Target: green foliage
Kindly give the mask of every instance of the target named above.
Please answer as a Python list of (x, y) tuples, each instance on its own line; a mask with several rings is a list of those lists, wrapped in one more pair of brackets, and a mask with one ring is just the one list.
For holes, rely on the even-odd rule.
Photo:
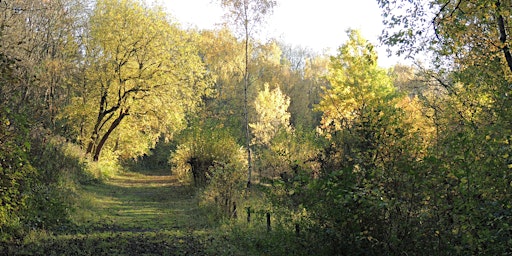
[(135, 172), (150, 173), (168, 173), (170, 167), (169, 158), (172, 150), (173, 152), (176, 146), (174, 141), (167, 141), (162, 135), (156, 144), (154, 148), (150, 149), (149, 153), (146, 154), (137, 158), (128, 159), (122, 162), (123, 167), (126, 167)]
[(359, 32), (355, 30), (346, 31), (350, 39), (340, 48), (337, 56), (331, 57), (331, 61), (328, 78), (331, 87), (325, 89), (322, 100), (316, 109), (323, 112), (322, 123), (322, 128), (329, 133), (352, 126), (358, 122), (369, 122), (380, 117), (380, 115), (385, 115), (383, 108), (393, 105), (393, 100), (396, 96), (395, 89), (392, 84), (392, 81), (385, 70), (377, 66), (377, 57), (372, 44), (362, 38)]
[(26, 203), (29, 198), (29, 192), (34, 182), (33, 178), (36, 174), (36, 169), (30, 164), (28, 156), (31, 144), (27, 139), (28, 132), (26, 121), (22, 116), (12, 113), (6, 107), (0, 107), (0, 174), (0, 230), (2, 230), (2, 240), (8, 238), (11, 225), (16, 226), (21, 214), (27, 207)]
[(312, 177), (317, 175), (320, 167), (316, 161), (323, 143), (322, 139), (318, 137), (314, 131), (307, 131), (299, 127), (292, 131), (280, 130), (272, 140), (267, 148), (262, 148), (259, 152), (259, 159), (258, 166), (260, 170), (260, 175), (263, 182), (266, 179), (274, 179), (278, 178), (282, 175), (293, 177), (295, 172), (299, 170), (308, 170)]
[[(167, 253), (227, 255), (251, 254), (338, 255), (507, 255), (512, 253), (512, 125), (510, 30), (510, 2), (497, 0), (458, 1), (380, 0), (387, 28), (381, 40), (404, 55), (425, 50), (434, 57), (433, 70), (400, 66), (388, 70), (378, 67), (375, 48), (355, 30), (348, 30), (348, 39), (330, 59), (299, 49), (290, 49), (273, 40), (263, 43), (254, 42), (255, 28), (272, 10), (276, 1), (219, 0), (242, 35), (242, 41), (228, 30), (194, 32), (181, 30), (160, 7), (150, 7), (140, 0), (96, 0), (92, 10), (82, 11), (88, 1), (74, 0), (50, 1), (0, 1), (5, 12), (0, 19), (0, 180), (0, 252), (6, 254), (100, 254)], [(252, 152), (260, 179), (242, 196)], [(170, 177), (138, 168), (164, 168), (165, 162), (172, 165)], [(131, 166), (137, 173), (125, 172), (119, 161), (136, 157), (140, 160)], [(266, 215), (271, 214), (272, 230), (267, 232)], [(246, 222), (245, 213), (251, 213), (251, 223)]]
[(200, 128), (199, 125), (194, 126), (183, 133), (182, 137), (176, 151), (172, 153), (169, 160), (172, 165), (172, 172), (176, 174), (182, 179), (186, 181), (192, 180), (198, 186), (204, 186), (209, 178), (208, 169), (216, 163), (233, 163), (237, 165), (244, 163), (244, 158), (240, 153), (244, 149), (238, 145), (235, 140), (230, 134), (229, 130), (213, 124), (213, 126), (203, 125)]
[(94, 180), (99, 181), (107, 180), (114, 177), (118, 174), (124, 170), (121, 164), (119, 159), (119, 155), (114, 152), (110, 150), (105, 150), (102, 155), (102, 159), (95, 161), (87, 157), (85, 163), (86, 161), (85, 171), (92, 176)]
[[(249, 226), (245, 223), (237, 223), (222, 229), (218, 234), (222, 238), (223, 244), (211, 246), (217, 249), (214, 254), (225, 255), (310, 255), (318, 252), (311, 250), (312, 248), (306, 238), (302, 237), (298, 237), (290, 230), (281, 226), (275, 226), (271, 233), (266, 230), (265, 222), (263, 217), (263, 220)], [(225, 252), (220, 254), (220, 252)]]
[(99, 233), (88, 235), (79, 235), (57, 236), (42, 232), (38, 233), (32, 232), (30, 236), (19, 245), (9, 244), (2, 251), (9, 255), (131, 255), (135, 254), (140, 255), (180, 255), (201, 254), (205, 249), (198, 237), (174, 231), (164, 231), (160, 232), (122, 232), (113, 237), (111, 233)]
[(140, 1), (135, 0), (125, 1), (105, 1), (96, 1), (95, 9), (91, 17), (84, 64), (84, 86), (74, 86), (75, 95), (71, 103), (59, 117), (65, 119), (75, 134), (76, 138), (97, 161), (103, 148), (107, 148), (125, 159), (142, 155), (155, 145), (162, 133), (169, 138), (174, 134), (185, 128), (185, 115), (194, 111), (200, 105), (202, 96), (209, 93), (210, 82), (205, 76), (206, 71), (197, 53), (195, 35), (180, 29), (168, 19), (165, 13), (158, 7), (148, 8)]
[(229, 133), (229, 130), (217, 126), (209, 127), (203, 124), (201, 128), (197, 126), (185, 132), (182, 141), (178, 146), (176, 150), (171, 156), (170, 161), (172, 165), (172, 171), (183, 180), (192, 180), (196, 186), (204, 188), (203, 199), (206, 204), (213, 204), (218, 206), (225, 214), (229, 215), (229, 210), (234, 199), (239, 197), (241, 193), (243, 185), (243, 175), (247, 166), (247, 162), (244, 155), (244, 150)]
[[(245, 183), (245, 170), (244, 161), (238, 162), (229, 162), (231, 163), (215, 162), (209, 169), (209, 182), (203, 193), (203, 203), (210, 204), (214, 203), (216, 210), (222, 214), (221, 216), (233, 217), (236, 201), (241, 198)], [(244, 152), (240, 152), (241, 155)]]
[(402, 97), (396, 92), (386, 71), (377, 67), (375, 63), (376, 56), (371, 46), (354, 31), (349, 31), (349, 41), (341, 47), (339, 55), (333, 58), (328, 78), (331, 83), (318, 107), (323, 113), (321, 130), (328, 140), (323, 152), (313, 159), (319, 168), (316, 176), (312, 165), (296, 168), (295, 174), (274, 183), (273, 192), (279, 206), (288, 208), (295, 220), (308, 228), (307, 236), (313, 244), (323, 244), (311, 250), (323, 254), (362, 254), (366, 255), (416, 253), (430, 249), (440, 254), (455, 253), (455, 247), (447, 247), (454, 240), (438, 243), (440, 227), (447, 226), (444, 216), (440, 219), (434, 212), (447, 202), (431, 207), (431, 199), (444, 192), (432, 192), (434, 184), (439, 184), (438, 172), (424, 169), (430, 165), (425, 162), (431, 148), (434, 134), (434, 123), (422, 115), (426, 109), (416, 97)]
[[(15, 236), (22, 236), (27, 230), (34, 229), (60, 230), (69, 226), (69, 217), (74, 208), (76, 184), (93, 181), (95, 179), (85, 171), (85, 163), (82, 159), (83, 155), (77, 155), (77, 150), (71, 145), (66, 144), (63, 139), (44, 135), (31, 139), (28, 130), (19, 130), (24, 124), (23, 119), (7, 111), (3, 112), (2, 129), (7, 128), (2, 139), (2, 164), (0, 169), (2, 173), (1, 184), (2, 192), (1, 196), (2, 204), (0, 229), (3, 230), (1, 240), (6, 240), (16, 238)], [(12, 136), (15, 130), (17, 136)], [(33, 129), (33, 133), (37, 131)]]
[(288, 111), (288, 108), (290, 104), (290, 98), (282, 93), (279, 87), (277, 87), (271, 91), (268, 84), (265, 84), (263, 91), (260, 91), (254, 103), (257, 117), (257, 121), (254, 123), (250, 123), (249, 126), (254, 137), (252, 143), (254, 144), (267, 146), (280, 129), (290, 130), (290, 115)]
[(334, 171), (339, 168), (354, 167), (356, 171), (360, 172), (361, 179), (370, 179), (387, 175), (383, 169), (389, 163), (400, 157), (401, 147), (405, 146), (405, 138), (409, 129), (403, 123), (404, 110), (398, 106), (400, 98), (393, 85), (391, 78), (384, 69), (378, 67), (376, 63), (377, 56), (371, 44), (361, 37), (357, 31), (348, 30), (349, 40), (339, 49), (339, 53), (336, 57), (332, 57), (329, 73), (327, 77), (331, 84), (330, 88), (326, 88), (323, 97), (317, 109), (323, 113), (320, 129), (321, 133), (331, 140), (331, 151), (326, 154), (339, 154), (339, 156), (327, 160), (333, 163), (337, 160), (338, 164), (331, 167)]
[(400, 54), (413, 57), (416, 52), (431, 52), (433, 59), (432, 63), (435, 67), (446, 70), (461, 68), (468, 66), (484, 66), (497, 59), (501, 59), (504, 70), (511, 71), (512, 66), (508, 45), (510, 41), (510, 29), (507, 25), (510, 21), (510, 7), (507, 1), (482, 0), (474, 1), (450, 1), (432, 0), (426, 1), (412, 0), (408, 1), (402, 0), (377, 0), (383, 11), (383, 20), (386, 27), (381, 37), (381, 41)]
[(0, 52), (11, 60), (1, 63), (11, 67), (11, 71), (4, 73), (2, 67), (2, 79), (0, 92), (2, 105), (8, 106), (13, 111), (19, 113), (23, 112), (30, 113), (30, 119), (48, 128), (57, 129), (55, 118), (69, 99), (72, 85), (79, 76), (79, 69), (81, 42), (80, 38), (83, 34), (85, 23), (87, 1), (77, 0), (47, 1), (28, 0), (26, 1), (2, 1), (1, 6), (3, 15), (0, 19)]
[[(511, 217), (509, 200), (510, 181), (510, 147), (508, 143), (509, 133), (509, 117), (500, 117), (500, 112), (506, 110), (499, 106), (504, 103), (497, 94), (499, 91), (488, 91), (495, 86), (482, 80), (477, 88), (471, 84), (458, 84), (452, 88), (453, 95), (444, 99), (445, 111), (439, 112), (438, 122), (444, 125), (437, 127), (440, 134), (435, 148), (431, 153), (432, 160), (430, 166), (425, 166), (432, 174), (431, 178), (430, 190), (426, 191), (434, 204), (445, 213), (436, 220), (440, 223), (439, 232), (445, 232), (443, 241), (445, 247), (449, 247), (460, 253), (476, 252), (480, 254), (500, 254), (507, 251), (512, 239), (509, 235), (502, 235), (510, 229), (508, 223)], [(436, 192), (447, 196), (436, 197), (432, 194)], [(480, 75), (474, 72), (472, 80)]]

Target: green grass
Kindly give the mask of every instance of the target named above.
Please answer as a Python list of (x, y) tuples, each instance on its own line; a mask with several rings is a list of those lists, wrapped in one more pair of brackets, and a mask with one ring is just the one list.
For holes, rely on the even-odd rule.
[(57, 231), (33, 230), (22, 240), (6, 244), (0, 244), (0, 255), (277, 255), (282, 254), (287, 250), (286, 245), (291, 241), (283, 240), (289, 234), (277, 230), (270, 233), (266, 232), (265, 219), (255, 213), (251, 224), (246, 224), (245, 205), (249, 204), (257, 208), (266, 208), (258, 196), (240, 204), (240, 212), (238, 220), (228, 219), (220, 220), (212, 218), (213, 213), (206, 207), (200, 207), (196, 189), (190, 185), (181, 183), (176, 176), (169, 175), (168, 172), (146, 172), (125, 172), (114, 175), (103, 181), (80, 186), (76, 190), (77, 196), (76, 200), (77, 204), (70, 224)]
[(180, 229), (184, 230), (204, 228), (207, 224), (203, 217), (199, 216), (200, 212), (193, 187), (179, 183), (175, 176), (147, 175), (136, 173), (125, 173), (113, 177), (102, 184), (96, 184), (85, 186), (83, 190), (81, 204), (74, 220), (78, 228), (89, 230), (152, 231)]
[(192, 187), (186, 184), (181, 184), (175, 177), (161, 173), (152, 174), (142, 173), (127, 172), (115, 175), (101, 183), (90, 184), (82, 187), (78, 190), (77, 206), (72, 218), (72, 225), (64, 227), (58, 232), (34, 231), (27, 235), (24, 240), (9, 244), (0, 245), (0, 254), (17, 255), (192, 255), (206, 255), (205, 249), (202, 241), (209, 233), (207, 219), (199, 208), (195, 191)]
[(174, 231), (144, 232), (117, 232), (109, 231), (107, 232), (97, 232), (73, 235), (47, 235), (36, 240), (26, 240), (23, 244), (16, 247), (12, 247), (5, 251), (7, 255), (12, 255), (16, 254), (23, 255), (205, 255), (203, 246), (198, 239), (194, 236)]

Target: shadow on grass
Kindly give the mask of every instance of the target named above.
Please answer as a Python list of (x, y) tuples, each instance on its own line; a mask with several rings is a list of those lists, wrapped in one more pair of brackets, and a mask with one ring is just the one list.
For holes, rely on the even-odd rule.
[(137, 231), (144, 230), (153, 231), (179, 229), (191, 230), (207, 228), (207, 218), (200, 213), (194, 188), (185, 184), (181, 184), (174, 176), (149, 176), (130, 172), (114, 178), (103, 184), (91, 185), (84, 187), (84, 201), (78, 212), (76, 223), (82, 224), (83, 229), (87, 230), (108, 231)]
[(43, 239), (32, 241), (28, 241), (17, 246), (12, 246), (3, 247), (0, 244), (0, 251), (7, 255), (205, 255), (205, 250), (201, 242), (195, 237), (189, 234), (185, 234), (169, 231), (164, 231), (160, 232), (110, 232), (75, 235), (48, 236)]
[(144, 175), (139, 173), (127, 172), (102, 183), (85, 185), (80, 189), (77, 201), (77, 208), (72, 218), (73, 225), (64, 227), (55, 233), (48, 233), (40, 231), (28, 236), (22, 241), (10, 244), (0, 244), (0, 254), (5, 255), (157, 255), (205, 255), (200, 236), (208, 229), (207, 218), (200, 212), (194, 188), (188, 185), (180, 183), (175, 177), (166, 175)]

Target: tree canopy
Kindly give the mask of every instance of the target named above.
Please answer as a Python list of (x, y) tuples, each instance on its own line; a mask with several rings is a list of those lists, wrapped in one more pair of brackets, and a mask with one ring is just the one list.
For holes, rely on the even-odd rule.
[(73, 99), (73, 103), (67, 109), (66, 116), (71, 117), (73, 128), (77, 131), (80, 141), (87, 145), (87, 153), (91, 153), (96, 161), (107, 141), (111, 148), (117, 147), (126, 156), (141, 155), (154, 145), (161, 134), (171, 136), (185, 126), (185, 114), (193, 112), (200, 102), (201, 96), (209, 93), (209, 83), (205, 76), (206, 71), (196, 51), (194, 35), (180, 30), (167, 17), (161, 10), (148, 8), (137, 2), (128, 0), (118, 1), (98, 1), (90, 22), (91, 26), (85, 56), (88, 64), (85, 68), (85, 78), (84, 85)]
[[(161, 186), (158, 191), (187, 191), (177, 201), (194, 208), (183, 211), (192, 218), (203, 218), (201, 230), (186, 230), (203, 248), (219, 244), (239, 249), (242, 254), (353, 255), (508, 255), (512, 253), (512, 130), (511, 1), (503, 0), (376, 0), (383, 12), (384, 30), (380, 39), (391, 52), (419, 59), (412, 65), (379, 66), (375, 43), (363, 38), (359, 30), (346, 30), (347, 38), (332, 56), (276, 39), (261, 40), (259, 32), (278, 1), (266, 0), (217, 0), (225, 11), (227, 23), (214, 29), (185, 29), (160, 6), (141, 0), (28, 0), (24, 1), (0, 1), (0, 171), (0, 247), (32, 246), (40, 236), (83, 238), (81, 232), (104, 232), (93, 241), (107, 241), (121, 230), (134, 230), (103, 220), (96, 226), (80, 223), (85, 217), (73, 215), (81, 193), (90, 198), (89, 188), (105, 190), (112, 180), (104, 179), (123, 173), (135, 179), (148, 173), (159, 176), (168, 171), (172, 185)], [(128, 185), (123, 192), (135, 188), (138, 200), (157, 190)], [(155, 213), (168, 206), (159, 203)]]

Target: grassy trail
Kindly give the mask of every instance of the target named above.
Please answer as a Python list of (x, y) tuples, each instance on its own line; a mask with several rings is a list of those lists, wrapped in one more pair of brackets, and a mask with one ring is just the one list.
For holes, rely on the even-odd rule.
[(198, 215), (197, 199), (195, 198), (193, 188), (182, 184), (173, 176), (159, 174), (153, 175), (134, 173), (124, 173), (113, 178), (103, 184), (87, 186), (84, 190), (84, 198), (89, 199), (84, 205), (80, 218), (77, 222), (87, 224), (83, 227), (99, 230), (104, 229), (111, 231), (131, 231), (135, 232), (143, 231), (178, 230), (195, 230), (204, 228), (206, 224), (203, 217)]
[(200, 255), (217, 254), (206, 252), (205, 244), (208, 234), (206, 217), (200, 213), (193, 188), (182, 184), (173, 176), (165, 175), (165, 173), (149, 174), (126, 172), (115, 177), (103, 183), (84, 186), (78, 193), (79, 206), (73, 217), (74, 224), (70, 227), (64, 227), (62, 232), (52, 233), (36, 233), (27, 237), (23, 243), (7, 249), (7, 254), (50, 255)]

